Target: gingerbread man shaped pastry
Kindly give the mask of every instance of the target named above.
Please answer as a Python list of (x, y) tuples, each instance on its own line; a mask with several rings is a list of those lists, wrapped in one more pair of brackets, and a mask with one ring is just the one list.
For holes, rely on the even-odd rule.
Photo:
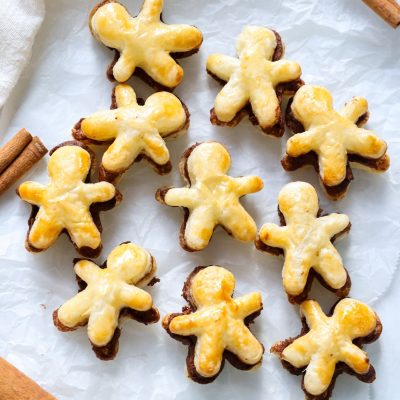
[(271, 348), (271, 352), (276, 354), (282, 361), (284, 367), (294, 374), (299, 375), (303, 374), (303, 389), (306, 395), (306, 399), (313, 400), (327, 400), (332, 394), (336, 378), (340, 373), (347, 372), (356, 376), (360, 381), (371, 383), (375, 378), (375, 371), (369, 360), (367, 353), (361, 349), (362, 344), (373, 342), (379, 338), (382, 330), (382, 325), (377, 315), (369, 306), (355, 299), (347, 298), (338, 302), (330, 316), (326, 316), (316, 301), (309, 300), (302, 303), (300, 309), (303, 320), (303, 330), (299, 337), (285, 340), (276, 344)]
[(286, 119), (288, 127), (296, 134), (287, 141), (286, 155), (282, 161), (283, 167), (290, 172), (306, 164), (313, 165), (319, 176), (328, 196), (334, 200), (340, 199), (346, 194), (350, 182), (353, 178), (350, 162), (379, 173), (389, 169), (390, 161), (386, 151), (388, 145), (371, 131), (361, 128), (368, 120), (368, 105), (366, 99), (359, 97), (355, 97), (347, 103), (342, 111), (338, 112), (333, 109), (332, 97), (328, 90), (322, 87), (305, 85), (296, 93), (292, 103), (288, 106)]
[(299, 64), (293, 61), (281, 60), (284, 52), (284, 46), (278, 33), (264, 27), (246, 26), (237, 38), (236, 47), (239, 59), (220, 54), (209, 55), (207, 62), (207, 72), (219, 81), (227, 83), (217, 96), (214, 107), (211, 111), (211, 120), (212, 124), (234, 126), (239, 123), (245, 114), (249, 112), (251, 121), (256, 124), (267, 134), (279, 137), (284, 134), (284, 123), (281, 111), (281, 98), (283, 93), (294, 93), (303, 83), (300, 78), (301, 74), (301, 68)]
[(111, 208), (120, 201), (121, 196), (112, 184), (107, 182), (89, 183), (91, 170), (94, 163), (94, 155), (87, 147), (78, 142), (70, 141), (56, 147), (50, 152), (51, 156), (48, 165), (48, 173), (51, 180), (47, 186), (34, 182), (25, 182), (18, 187), (18, 194), (22, 200), (29, 202), (34, 207), (29, 222), (29, 228), (26, 241), (26, 249), (33, 252), (38, 252), (48, 249), (56, 240), (62, 232), (67, 233), (79, 253), (88, 257), (97, 257), (102, 248), (101, 239), (101, 225), (99, 217), (99, 211)]
[(247, 194), (260, 191), (263, 187), (263, 181), (257, 176), (252, 176), (233, 178), (225, 174), (230, 168), (231, 161), (229, 153), (222, 144), (215, 142), (205, 142), (191, 146), (184, 154), (180, 164), (181, 175), (189, 183), (187, 188), (160, 188), (156, 194), (156, 199), (162, 203), (171, 206), (185, 207), (185, 218), (181, 229), (180, 240), (181, 246), (188, 251), (196, 251), (204, 249), (208, 244), (216, 226), (220, 225), (235, 238), (242, 241), (250, 241), (255, 239), (257, 227), (254, 221), (239, 202), (239, 198)]
[(202, 42), (202, 34), (197, 28), (187, 25), (167, 25), (160, 20), (163, 4), (163, 0), (145, 0), (139, 15), (135, 17), (131, 16), (123, 5), (114, 0), (106, 0), (97, 5), (92, 11), (90, 18), (90, 29), (95, 38), (108, 47), (117, 50), (116, 58), (109, 68), (108, 75), (120, 82), (124, 82), (128, 80), (138, 67), (145, 73), (142, 77), (154, 84), (171, 89), (175, 88), (183, 79), (183, 70), (176, 62), (173, 57), (185, 57), (197, 52)]
[(337, 237), (349, 231), (351, 225), (347, 215), (334, 213), (320, 217), (319, 201), (316, 191), (310, 184), (302, 182), (293, 182), (284, 186), (279, 195), (278, 202), (279, 206), (278, 210), (281, 217), (282, 227), (269, 223), (263, 225), (255, 244), (259, 249), (276, 255), (284, 253), (285, 259), (283, 270), (283, 285), (290, 302), (299, 303), (306, 298), (312, 282), (312, 278), (316, 275), (323, 285), (340, 297), (344, 297), (348, 294), (351, 284), (350, 279), (344, 266), (341, 257), (332, 243)]
[(156, 265), (152, 256), (145, 250), (130, 242), (126, 242), (116, 247), (109, 255), (105, 264), (101, 268), (89, 260), (77, 260), (74, 269), (82, 290), (75, 296), (62, 305), (58, 310), (54, 311), (53, 318), (55, 326), (62, 331), (70, 331), (88, 323), (88, 335), (97, 356), (101, 359), (108, 360), (114, 358), (118, 350), (118, 340), (120, 333), (118, 322), (121, 316), (131, 317), (145, 324), (159, 321), (159, 313), (153, 306), (152, 296), (137, 286), (146, 286), (153, 280), (156, 269)]
[(249, 369), (260, 363), (262, 358), (264, 349), (262, 345), (248, 329), (248, 325), (260, 314), (262, 307), (261, 294), (256, 292), (234, 299), (232, 298), (235, 282), (233, 274), (225, 269), (217, 266), (197, 267), (189, 277), (184, 286), (183, 295), (191, 307), (184, 307), (184, 312), (180, 314), (168, 314), (163, 320), (163, 326), (172, 337), (190, 345), (187, 360), (187, 369), (190, 378), (199, 383), (208, 383), (214, 380), (222, 370), (225, 358), (233, 365), (240, 369)]
[(159, 92), (150, 96), (142, 106), (138, 104), (134, 90), (129, 85), (121, 84), (116, 86), (113, 95), (113, 102), (110, 110), (97, 112), (79, 121), (73, 131), (73, 136), (78, 140), (88, 143), (111, 143), (103, 156), (100, 168), (100, 179), (113, 182), (136, 161), (145, 158), (154, 166), (156, 171), (161, 174), (169, 172), (171, 167), (169, 152), (164, 141), (165, 136), (174, 137), (183, 132), (188, 125), (189, 120), (186, 108), (173, 94), (166, 92)]

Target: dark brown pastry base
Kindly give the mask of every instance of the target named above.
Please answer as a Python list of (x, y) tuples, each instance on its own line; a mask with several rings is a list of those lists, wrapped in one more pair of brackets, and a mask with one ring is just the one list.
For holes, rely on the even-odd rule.
[[(162, 322), (163, 327), (172, 338), (179, 341), (184, 344), (189, 346), (186, 361), (188, 376), (194, 381), (201, 384), (205, 384), (210, 383), (215, 380), (222, 371), (225, 363), (225, 359), (234, 367), (241, 370), (249, 370), (260, 364), (259, 363), (252, 365), (246, 364), (233, 353), (227, 350), (224, 351), (220, 369), (217, 374), (211, 377), (204, 377), (197, 372), (194, 363), (194, 352), (197, 339), (196, 336), (182, 336), (174, 334), (170, 331), (169, 326), (172, 320), (179, 315), (186, 315), (196, 311), (196, 307), (193, 299), (191, 295), (191, 281), (198, 272), (207, 266), (199, 266), (194, 269), (188, 277), (184, 285), (182, 293), (183, 298), (190, 304), (182, 308), (182, 313), (178, 313), (170, 314), (168, 318)], [(261, 309), (247, 317), (244, 322), (247, 327), (260, 315), (262, 308)]]
[[(306, 400), (326, 400), (331, 397), (337, 378), (340, 374), (345, 373), (352, 375), (361, 381), (367, 383), (371, 383), (375, 380), (376, 376), (374, 367), (371, 364), (369, 371), (365, 374), (357, 374), (343, 362), (339, 362), (336, 367), (332, 380), (327, 390), (320, 395), (315, 396), (307, 392), (304, 386), (304, 382), (305, 368), (297, 368), (293, 366), (288, 362), (282, 359), (282, 354), (285, 348), (295, 341), (299, 337), (303, 336), (310, 331), (305, 318), (302, 318), (302, 330), (298, 336), (281, 341), (271, 347), (270, 352), (273, 353), (279, 357), (284, 368), (288, 370), (290, 373), (298, 376), (303, 375), (301, 387), (305, 394)], [(382, 324), (378, 317), (377, 326), (371, 334), (363, 338), (358, 338), (353, 341), (354, 344), (361, 348), (365, 344), (371, 343), (377, 340), (381, 334), (382, 330)], [(337, 302), (332, 308), (328, 316), (332, 316)]]
[[(98, 203), (93, 203), (89, 208), (93, 221), (101, 234), (102, 231), (102, 226), (100, 218), (100, 212), (110, 210), (120, 203), (122, 199), (122, 195), (117, 189), (114, 198), (106, 202)], [(91, 162), (91, 166), (85, 181), (85, 183), (91, 183), (91, 177), (96, 165), (96, 159), (93, 151), (84, 144), (78, 141), (66, 141), (53, 148), (49, 153), (50, 157), (58, 148), (65, 146), (77, 146), (82, 148), (90, 153)], [(25, 246), (27, 250), (34, 253), (39, 253), (48, 249), (39, 249), (33, 246), (29, 241), (29, 235), (32, 227), (35, 221), (35, 219), (40, 208), (32, 204), (32, 210), (28, 220), (28, 229), (25, 241)], [(78, 253), (82, 255), (83, 257), (94, 258), (98, 257), (102, 250), (102, 243), (97, 248), (93, 249), (87, 246), (79, 248), (73, 241), (66, 229), (64, 229), (60, 234), (66, 234)], [(17, 194), (19, 194), (17, 188)]]
[[(150, 310), (141, 312), (128, 308), (123, 308), (120, 313), (119, 318), (119, 323), (122, 319), (127, 318), (135, 320), (146, 325), (154, 323), (159, 321), (160, 316), (157, 308), (153, 307)], [(108, 344), (104, 346), (97, 346), (91, 343), (93, 351), (99, 359), (106, 361), (114, 359), (119, 350), (119, 339), (121, 332), (121, 328), (117, 327), (112, 338)], [(69, 332), (77, 329), (82, 326), (86, 326), (87, 322), (86, 321), (71, 328), (64, 325), (61, 322), (58, 318), (58, 309), (53, 312), (53, 323), (61, 332)], [(76, 279), (79, 287), (79, 292), (85, 289), (87, 285), (80, 277), (76, 275)], [(152, 256), (152, 269), (140, 282), (145, 282), (154, 272), (155, 263)], [(152, 278), (146, 286), (151, 286), (160, 281), (157, 277)], [(72, 261), (74, 265), (81, 260), (86, 260), (77, 258)], [(107, 260), (99, 267), (102, 268), (107, 268)], [(129, 243), (130, 242), (124, 242), (120, 244)]]
[[(172, 92), (178, 85), (173, 87), (167, 87), (156, 81), (146, 73), (142, 68), (136, 67), (134, 72), (131, 76), (136, 76), (142, 80), (146, 83), (151, 87), (157, 91), (168, 91)], [(118, 50), (108, 47), (110, 50), (114, 51), (114, 57), (107, 69), (106, 75), (111, 82), (115, 82), (116, 81), (113, 75), (113, 68), (120, 56), (120, 52)], [(105, 4), (110, 3), (120, 3), (126, 10), (126, 7), (119, 2), (115, 0), (104, 0), (95, 6), (91, 12), (89, 16), (89, 28), (93, 36), (97, 40), (92, 30), (91, 25), (91, 20), (93, 16), (99, 8)], [(201, 46), (202, 42), (201, 42), (198, 47), (192, 50), (184, 52), (174, 52), (169, 55), (179, 64), (176, 59), (188, 57), (198, 52)], [(163, 22), (162, 14), (160, 20)]]
[[(287, 293), (289, 302), (293, 304), (300, 304), (307, 298), (312, 286), (314, 279), (317, 279), (323, 287), (335, 294), (337, 297), (342, 298), (346, 297), (349, 293), (351, 288), (351, 279), (346, 269), (347, 277), (346, 282), (341, 288), (337, 289), (330, 287), (325, 281), (314, 269), (310, 269), (307, 281), (303, 291), (298, 295), (294, 296)], [(258, 250), (269, 253), (276, 256), (284, 255), (283, 249), (266, 245), (258, 236), (254, 244)], [(333, 244), (335, 240), (341, 236), (349, 232), (351, 228), (351, 223), (349, 223), (346, 228), (331, 238)], [(286, 222), (283, 214), (278, 206), (278, 213), (281, 226), (286, 226)], [(318, 217), (322, 216), (323, 209), (319, 209), (317, 216)], [(323, 215), (329, 215), (328, 213)]]
[[(198, 142), (189, 147), (184, 153), (179, 164), (179, 168), (181, 176), (183, 177), (187, 184), (187, 187), (191, 188), (191, 183), (187, 167), (187, 162), (189, 157), (193, 150), (204, 142)], [(187, 221), (190, 215), (189, 211), (190, 210), (184, 207), (180, 207), (183, 211), (183, 222), (180, 228), (179, 239), (180, 244), (183, 249), (189, 252), (195, 252), (203, 250), (201, 249), (196, 249), (189, 246), (186, 241), (185, 237), (185, 233)], [(155, 199), (162, 204), (166, 205), (165, 198), (168, 191), (174, 187), (165, 186), (158, 189), (155, 195)], [(223, 225), (215, 225), (214, 230), (219, 226), (227, 232), (231, 236), (233, 237), (232, 233)], [(211, 242), (213, 235), (212, 233), (210, 240)]]
[[(276, 137), (282, 137), (285, 131), (284, 120), (281, 105), (283, 94), (293, 95), (305, 83), (300, 79), (297, 80), (281, 83), (275, 89), (279, 105), (276, 110), (276, 122), (273, 126), (261, 127), (257, 118), (254, 114), (250, 102), (243, 109), (239, 111), (231, 121), (225, 122), (218, 119), (218, 118), (213, 107), (210, 111), (210, 120), (213, 125), (233, 127), (236, 126), (247, 114), (253, 126), (254, 125), (260, 126), (260, 128), (265, 134)], [(276, 37), (277, 45), (271, 61), (278, 61), (284, 56), (284, 46), (280, 35), (275, 31), (273, 31)], [(226, 85), (225, 81), (219, 78), (209, 70), (206, 72), (217, 81), (223, 85)]]
[[(143, 153), (141, 153), (128, 168), (117, 172), (112, 172), (105, 169), (101, 162), (99, 169), (99, 181), (105, 181), (116, 184), (123, 174), (129, 169), (132, 164), (145, 160), (149, 163), (157, 174), (164, 175), (170, 172), (172, 168), (171, 162), (169, 161), (165, 164), (158, 164), (153, 160)], [(105, 141), (98, 141), (88, 138), (81, 129), (81, 124), (84, 118), (81, 118), (74, 126), (72, 130), (72, 136), (76, 139), (88, 145), (98, 145), (102, 146), (109, 145), (115, 140)], [(165, 139), (169, 137), (173, 137), (182, 131), (187, 129), (190, 123), (190, 114), (186, 105), (181, 101), (183, 107), (186, 115), (186, 119), (183, 125), (173, 132), (163, 137)], [(112, 92), (110, 109), (112, 110), (117, 108), (115, 93), (115, 86)], [(138, 98), (137, 103), (142, 106), (145, 103), (143, 99)]]
[[(344, 179), (340, 184), (333, 186), (329, 186), (324, 183), (320, 177), (321, 183), (330, 199), (334, 200), (338, 200), (344, 197), (348, 190), (349, 185), (354, 178), (350, 164), (355, 163), (376, 171), (381, 172), (385, 171), (389, 168), (390, 162), (389, 158), (386, 153), (383, 157), (376, 159), (367, 158), (356, 154), (349, 154), (346, 169), (346, 175)], [(314, 167), (315, 171), (319, 174), (318, 155), (314, 152), (310, 152), (295, 158), (286, 154), (281, 161), (283, 168), (287, 171), (294, 171), (306, 165), (310, 165)], [(285, 118), (287, 127), (295, 134), (304, 132), (305, 130), (302, 124), (295, 117), (292, 111), (291, 106), (293, 99), (291, 99), (287, 105)], [(361, 116), (355, 124), (360, 127), (366, 124), (370, 114), (367, 112)]]

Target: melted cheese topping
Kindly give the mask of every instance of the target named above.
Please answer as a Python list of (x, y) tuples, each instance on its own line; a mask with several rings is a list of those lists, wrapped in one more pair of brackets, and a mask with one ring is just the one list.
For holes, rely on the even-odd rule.
[(87, 283), (87, 287), (65, 303), (58, 310), (58, 318), (63, 325), (72, 328), (88, 322), (88, 335), (92, 343), (97, 346), (104, 346), (111, 340), (118, 325), (119, 314), (122, 309), (126, 307), (139, 311), (146, 311), (151, 309), (153, 305), (151, 295), (134, 285), (148, 283), (155, 271), (155, 266), (150, 255), (147, 251), (132, 243), (126, 243), (118, 246), (108, 256), (106, 268), (102, 269), (89, 260), (82, 260), (75, 264), (75, 273)]
[(237, 239), (243, 241), (251, 241), (255, 239), (257, 227), (254, 221), (241, 205), (238, 199), (243, 195), (260, 191), (263, 187), (263, 181), (257, 176), (251, 176), (235, 178), (226, 175), (231, 163), (230, 155), (224, 146), (215, 142), (205, 142), (195, 147), (186, 161), (191, 185), (186, 188), (173, 188), (168, 190), (164, 200), (167, 205), (185, 207), (189, 209), (190, 215), (186, 223), (184, 238), (186, 243), (191, 249), (200, 250), (207, 246), (217, 224), (221, 225)]
[(168, 53), (187, 52), (197, 49), (202, 44), (202, 34), (197, 28), (187, 25), (167, 25), (160, 21), (160, 16), (163, 6), (163, 0), (145, 0), (140, 14), (134, 18), (130, 16), (127, 10), (120, 4), (116, 2), (110, 2), (99, 7), (92, 17), (90, 23), (91, 29), (96, 39), (108, 47), (116, 49), (120, 52), (120, 56), (113, 68), (113, 74), (115, 79), (120, 82), (126, 82), (134, 72), (136, 67), (143, 69), (152, 79), (166, 87), (173, 88), (179, 84), (183, 77), (183, 70)]
[(228, 82), (216, 97), (215, 104), (215, 112), (219, 120), (225, 122), (231, 122), (238, 112), (250, 102), (253, 111), (261, 127), (265, 129), (273, 126), (280, 121), (280, 105), (275, 90), (279, 83), (292, 81), (298, 79), (301, 75), (301, 68), (298, 63), (285, 60), (271, 61), (277, 45), (275, 33), (267, 28), (247, 25), (237, 39), (236, 46), (239, 59), (220, 54), (210, 55), (207, 60), (207, 70), (220, 79)]
[(283, 269), (283, 284), (286, 292), (290, 295), (295, 296), (301, 294), (304, 290), (311, 267), (321, 276), (330, 287), (338, 289), (346, 284), (347, 274), (343, 266), (341, 257), (331, 242), (331, 238), (345, 229), (350, 222), (347, 215), (334, 213), (323, 217), (317, 218), (319, 208), (318, 197), (315, 190), (310, 184), (302, 182), (294, 182), (285, 185), (279, 194), (278, 202), (280, 210), (285, 218), (286, 226), (280, 227), (271, 223), (264, 224), (259, 234), (261, 241), (270, 246), (282, 248), (286, 257)]
[(358, 119), (368, 111), (368, 104), (364, 98), (356, 97), (346, 104), (342, 111), (338, 112), (333, 109), (332, 97), (328, 90), (322, 87), (306, 85), (299, 89), (294, 97), (291, 109), (296, 119), (301, 122), (306, 131), (295, 135), (288, 140), (286, 152), (290, 157), (298, 157), (312, 151), (316, 153), (318, 157), (320, 178), (326, 186), (337, 186), (346, 178), (347, 153), (356, 154), (366, 158), (377, 159), (384, 157), (387, 149), (386, 143), (371, 131), (360, 128), (356, 125)]
[[(219, 372), (223, 358), (223, 353), (225, 349), (237, 355), (241, 361), (249, 365), (255, 365), (261, 361), (263, 353), (263, 347), (244, 324), (244, 319), (249, 315), (261, 310), (262, 306), (261, 294), (257, 291), (233, 300), (232, 296), (235, 284), (234, 276), (226, 269), (216, 266), (209, 266), (199, 271), (191, 280), (191, 295), (194, 300), (197, 311), (191, 314), (177, 316), (170, 321), (169, 328), (172, 333), (185, 336), (193, 335), (197, 337), (195, 349), (194, 365), (198, 374), (204, 377), (213, 377)], [(166, 315), (165, 319), (170, 318)]]
[(81, 124), (82, 131), (88, 138), (99, 142), (115, 140), (103, 155), (102, 164), (106, 170), (115, 173), (124, 172), (134, 161), (142, 153), (149, 157), (158, 165), (164, 165), (170, 160), (169, 153), (163, 137), (176, 133), (185, 126), (187, 118), (184, 108), (178, 98), (171, 93), (160, 92), (150, 95), (143, 107), (137, 104), (135, 92), (129, 85), (121, 84), (115, 87), (115, 95), (118, 108), (112, 110), (100, 111), (84, 119)]
[(347, 298), (340, 301), (336, 306), (332, 317), (327, 317), (323, 312), (317, 302), (310, 300), (303, 302), (300, 308), (301, 312), (305, 317), (310, 330), (307, 334), (293, 341), (282, 353), (282, 359), (288, 362), (298, 369), (307, 366), (304, 379), (304, 386), (307, 392), (313, 395), (318, 396), (327, 390), (331, 382), (337, 362), (344, 362), (358, 374), (365, 374), (371, 369), (367, 353), (351, 342), (356, 338), (368, 336), (376, 328), (378, 319), (374, 311), (363, 302)]
[(50, 182), (47, 186), (32, 182), (25, 182), (21, 184), (18, 190), (20, 197), (24, 200), (39, 207), (35, 220), (30, 230), (28, 238), (29, 244), (37, 249), (44, 250), (53, 244), (63, 229), (66, 229), (72, 240), (78, 248), (87, 247), (95, 249), (101, 244), (101, 235), (93, 220), (89, 209), (91, 204), (110, 200), (115, 196), (116, 190), (112, 184), (105, 182), (90, 184), (84, 183), (91, 166), (90, 153), (78, 146), (62, 146), (51, 155), (48, 165), (48, 173), (50, 177)]

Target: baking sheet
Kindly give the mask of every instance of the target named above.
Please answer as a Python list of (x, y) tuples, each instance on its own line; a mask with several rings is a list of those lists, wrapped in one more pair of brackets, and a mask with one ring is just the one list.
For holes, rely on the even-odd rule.
[[(188, 134), (168, 143), (174, 168), (170, 175), (160, 177), (145, 163), (135, 164), (119, 184), (125, 198), (119, 207), (102, 215), (104, 251), (97, 261), (102, 262), (110, 251), (121, 242), (131, 240), (148, 249), (156, 258), (161, 282), (150, 289), (161, 315), (179, 310), (185, 304), (180, 295), (184, 280), (196, 265), (216, 264), (228, 267), (237, 278), (236, 295), (258, 290), (263, 294), (264, 310), (252, 328), (267, 350), (276, 341), (297, 334), (300, 328), (298, 309), (287, 302), (281, 283), (282, 259), (258, 252), (252, 244), (240, 244), (218, 228), (207, 250), (193, 254), (183, 251), (177, 243), (182, 214), (178, 209), (160, 205), (154, 198), (155, 189), (164, 185), (183, 185), (176, 166), (183, 151), (195, 141), (216, 140), (225, 144), (233, 157), (232, 175), (259, 174), (266, 185), (261, 192), (246, 197), (243, 202), (260, 227), (263, 222), (278, 222), (276, 199), (281, 186), (292, 180), (304, 180), (317, 186), (323, 210), (349, 214), (352, 224), (351, 233), (336, 244), (352, 277), (352, 296), (377, 306), (378, 313), (395, 273), (399, 250), (400, 214), (400, 163), (397, 155), (400, 150), (398, 100), (400, 93), (399, 33), (386, 26), (359, 2), (323, 0), (249, 1), (232, 0), (216, 1), (166, 0), (163, 15), (166, 22), (194, 24), (202, 30), (205, 39), (199, 54), (180, 61), (185, 71), (184, 81), (175, 92), (187, 105), (191, 113), (191, 124)], [(238, 371), (228, 364), (215, 383), (206, 386), (195, 384), (185, 377), (184, 369), (187, 348), (169, 337), (159, 325), (144, 326), (133, 321), (123, 321), (119, 353), (114, 361), (105, 362), (95, 359), (84, 328), (68, 334), (57, 331), (52, 324), (52, 311), (77, 292), (71, 261), (77, 255), (66, 237), (61, 237), (49, 251), (35, 255), (26, 252), (23, 245), (30, 209), (11, 190), (0, 198), (0, 354), (36, 380), (60, 399), (120, 399), (124, 397), (158, 399), (244, 398), (284, 400), (302, 397), (299, 378), (282, 369), (278, 360), (266, 352), (262, 366), (251, 372)], [(327, 86), (332, 91), (337, 108), (354, 95), (367, 97), (372, 115), (367, 127), (374, 130), (389, 143), (392, 167), (385, 175), (376, 175), (357, 170), (347, 198), (338, 202), (328, 201), (323, 195), (314, 172), (306, 168), (291, 174), (284, 172), (279, 163), (288, 135), (279, 140), (264, 136), (245, 119), (234, 129), (213, 127), (209, 122), (209, 111), (220, 86), (205, 73), (205, 59), (210, 53), (217, 52), (234, 55), (234, 39), (246, 24), (269, 26), (279, 31), (286, 45), (286, 57), (301, 63), (305, 82)], [(0, 116), (0, 130), (3, 143), (23, 126), (41, 137), (49, 149), (70, 138), (71, 127), (83, 116), (109, 107), (112, 85), (104, 75), (113, 54), (91, 38), (87, 25), (87, 15), (96, 2), (80, 0), (47, 0), (45, 22), (37, 37), (31, 62)], [(347, 376), (339, 377), (334, 394), (335, 399), (383, 399), (380, 390), (395, 382), (395, 375), (386, 368), (390, 364), (393, 336), (383, 334), (380, 344), (369, 345), (369, 352), (379, 375), (373, 389)], [(47, 182), (46, 162), (42, 161), (23, 179)], [(328, 310), (335, 298), (316, 283), (312, 293)], [(139, 96), (146, 97), (153, 91), (135, 78), (130, 81)], [(139, 1), (125, 0), (124, 4), (135, 14), (141, 5)], [(383, 318), (384, 327), (394, 323), (390, 318)]]

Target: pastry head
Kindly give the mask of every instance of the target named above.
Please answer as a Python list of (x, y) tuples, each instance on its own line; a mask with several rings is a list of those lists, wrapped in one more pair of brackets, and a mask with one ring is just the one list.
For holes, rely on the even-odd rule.
[(278, 199), (279, 207), (287, 222), (297, 215), (309, 214), (313, 216), (317, 215), (319, 208), (318, 196), (312, 185), (304, 182), (293, 182), (284, 186), (282, 190), (280, 191)]
[(114, 44), (118, 45), (121, 41), (121, 38), (130, 26), (130, 21), (131, 17), (125, 7), (116, 2), (108, 2), (98, 8), (91, 18), (90, 25), (95, 36), (99, 40), (112, 47)]
[(195, 147), (188, 158), (188, 169), (191, 182), (195, 183), (198, 180), (203, 180), (213, 175), (224, 174), (229, 170), (231, 163), (230, 155), (226, 149), (222, 144), (215, 142), (205, 142)]
[(253, 53), (263, 53), (263, 56), (269, 60), (271, 60), (275, 51), (276, 45), (276, 37), (274, 32), (264, 27), (254, 26), (246, 26), (243, 30), (238, 37), (236, 41), (236, 49), (239, 56), (244, 56), (249, 50)]
[(132, 284), (135, 284), (141, 281), (147, 274), (151, 272), (152, 265), (151, 264), (151, 258), (148, 252), (133, 243), (129, 242), (130, 243), (124, 243), (116, 247), (109, 255), (107, 259), (107, 268), (112, 271), (117, 273), (121, 279)]
[(72, 146), (63, 146), (57, 149), (51, 156), (48, 165), (48, 173), (52, 180), (64, 184), (68, 184), (69, 182), (73, 182), (85, 180), (91, 165), (91, 161), (90, 154), (84, 149), (78, 146), (70, 145)]
[(308, 129), (311, 123), (320, 119), (329, 118), (329, 114), (333, 109), (333, 100), (331, 94), (326, 88), (310, 85), (303, 85), (296, 93), (295, 97), (293, 98), (292, 109), (297, 120), (298, 120), (304, 125), (305, 129)]
[(377, 318), (375, 312), (367, 305), (357, 300), (346, 298), (338, 303), (334, 312), (334, 316), (337, 320), (343, 331), (347, 333), (347, 335), (353, 338), (361, 337), (365, 337), (375, 329), (377, 322)]
[(179, 99), (171, 93), (167, 92), (159, 92), (152, 95), (147, 99), (144, 107), (149, 117), (148, 117), (161, 135), (168, 134), (172, 132), (180, 130), (185, 123), (187, 117), (184, 109)]
[(197, 306), (202, 306), (213, 305), (221, 301), (226, 301), (230, 299), (233, 293), (235, 282), (233, 274), (224, 268), (216, 266), (212, 266), (199, 270), (191, 281), (191, 294)]

